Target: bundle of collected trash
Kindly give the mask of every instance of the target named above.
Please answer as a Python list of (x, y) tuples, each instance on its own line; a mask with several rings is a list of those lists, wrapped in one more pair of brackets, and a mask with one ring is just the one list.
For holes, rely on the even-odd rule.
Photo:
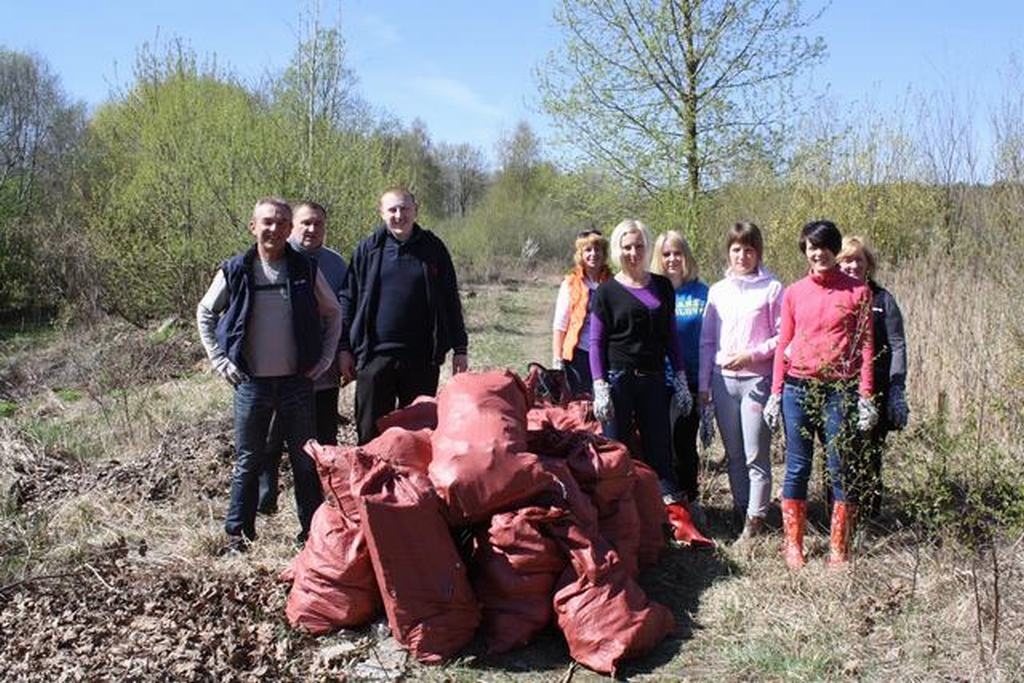
[(554, 619), (565, 636), (572, 658), (593, 670), (613, 674), (621, 661), (647, 653), (675, 628), (672, 614), (665, 606), (649, 600), (635, 579), (641, 567), (656, 563), (665, 542), (666, 513), (655, 472), (631, 456), (625, 445), (602, 437), (585, 403), (533, 405), (533, 391), (511, 370), (454, 375), (435, 399), (424, 397), (380, 420), (381, 436), (362, 447), (329, 447), (310, 442), (305, 449), (316, 462), (327, 500), (315, 515), (308, 541), (281, 578), (293, 581), (285, 612), (292, 626), (315, 634), (363, 625), (375, 619), (383, 606), (393, 636), (421, 662), (440, 662), (454, 655), (481, 632), (491, 653), (523, 647)]

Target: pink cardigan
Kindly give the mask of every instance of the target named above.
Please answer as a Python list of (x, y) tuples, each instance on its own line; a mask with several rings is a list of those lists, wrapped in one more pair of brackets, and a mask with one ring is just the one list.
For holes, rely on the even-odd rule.
[(775, 352), (773, 371), (772, 394), (781, 394), (785, 375), (803, 379), (837, 380), (859, 378), (859, 393), (868, 398), (873, 390), (872, 362), (874, 353), (871, 312), (871, 293), (867, 284), (834, 269), (822, 274), (810, 274), (787, 288), (783, 296), (779, 342)]
[[(710, 288), (701, 331), (700, 366), (698, 386), (700, 392), (709, 392), (712, 369), (717, 366), (722, 375), (733, 377), (766, 376), (771, 374), (775, 350), (777, 346), (783, 287), (773, 274), (760, 266), (754, 274), (737, 276), (730, 273)], [(720, 368), (726, 357), (745, 350), (751, 354), (751, 364), (742, 370), (733, 371)]]

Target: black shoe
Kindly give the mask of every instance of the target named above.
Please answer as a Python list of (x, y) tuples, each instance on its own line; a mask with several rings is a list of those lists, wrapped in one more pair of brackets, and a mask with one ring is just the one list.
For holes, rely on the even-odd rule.
[(228, 534), (226, 543), (221, 549), (219, 553), (221, 556), (232, 557), (237, 557), (247, 552), (249, 548), (250, 543), (243, 535), (238, 535)]
[(275, 502), (262, 504), (257, 508), (257, 513), (263, 515), (268, 516), (272, 516), (278, 513), (278, 507), (276, 501)]

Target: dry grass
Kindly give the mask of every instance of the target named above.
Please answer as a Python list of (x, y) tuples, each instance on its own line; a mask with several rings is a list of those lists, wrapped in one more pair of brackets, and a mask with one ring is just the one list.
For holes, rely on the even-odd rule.
[[(918, 427), (894, 438), (885, 476), (892, 488), (881, 527), (859, 531), (857, 560), (844, 572), (826, 570), (822, 504), (815, 502), (807, 568), (796, 575), (785, 570), (778, 553), (778, 530), (746, 546), (732, 545), (726, 476), (719, 466), (708, 467), (703, 486), (713, 534), (722, 545), (714, 554), (672, 550), (642, 581), (651, 596), (673, 608), (680, 631), (646, 658), (630, 663), (623, 674), (632, 680), (1020, 680), (1024, 672), (1024, 554), (1018, 528), (1000, 527), (992, 545), (965, 545), (959, 536), (922, 525), (910, 512), (936, 470), (928, 464), (942, 459), (950, 479), (974, 473), (979, 439), (985, 458), (1020, 458), (1019, 443), (1010, 437), (1024, 425), (994, 404), (999, 396), (1020, 398), (1021, 387), (997, 369), (1012, 366), (1021, 306), (994, 283), (968, 281), (936, 267), (895, 272), (889, 282), (907, 317), (912, 359), (910, 397)], [(256, 642), (243, 658), (229, 647), (196, 650), (202, 668), (183, 679), (214, 675), (244, 679), (257, 670), (285, 678), (394, 677), (434, 680), (598, 680), (598, 675), (570, 667), (564, 644), (553, 630), (528, 648), (501, 658), (484, 658), (478, 645), (444, 668), (424, 668), (409, 662), (370, 632), (346, 632), (315, 640), (288, 630), (282, 613), (285, 590), (271, 580), (290, 560), (296, 520), (291, 499), (282, 495), (282, 512), (258, 522), (261, 539), (243, 560), (216, 557), (231, 465), (229, 390), (212, 375), (186, 373), (172, 378), (149, 377), (132, 388), (131, 409), (119, 416), (100, 397), (53, 405), (50, 412), (36, 410), (46, 392), (27, 396), (13, 419), (0, 424), (2, 586), (34, 576), (81, 571), (68, 587), (57, 580), (26, 584), (16, 600), (0, 592), (0, 617), (8, 618), (11, 640), (0, 646), (0, 661), (11, 661), (13, 643), (28, 643), (44, 618), (63, 619), (59, 608), (87, 586), (101, 594), (109, 587), (135, 586), (140, 611), (152, 602), (183, 640), (215, 628), (225, 643)], [(551, 281), (473, 287), (466, 304), (473, 368), (508, 366), (521, 371), (528, 360), (548, 360), (550, 314), (557, 284)], [(66, 619), (113, 662), (80, 669), (88, 676), (114, 676), (121, 656), (160, 668), (146, 634), (127, 644), (107, 639), (90, 615), (72, 610)], [(20, 657), (34, 657), (36, 677), (47, 678), (65, 661), (40, 644)], [(976, 417), (980, 400), (990, 402), (982, 428), (962, 437), (960, 427)], [(935, 305), (936, 300), (959, 301), (982, 291), (993, 307)], [(68, 449), (57, 448), (36, 432), (59, 424)], [(88, 439), (102, 446), (84, 462), (76, 453), (74, 438)], [(936, 430), (938, 388), (947, 392), (945, 427)], [(38, 483), (28, 495), (11, 490), (12, 480)], [(351, 410), (352, 391), (342, 392), (342, 411)], [(32, 619), (9, 611), (33, 604)], [(116, 568), (96, 558), (117, 552)], [(989, 347), (980, 357), (970, 349), (983, 342)], [(708, 454), (712, 464), (722, 456), (717, 447)], [(46, 386), (46, 373), (35, 374), (40, 386)]]

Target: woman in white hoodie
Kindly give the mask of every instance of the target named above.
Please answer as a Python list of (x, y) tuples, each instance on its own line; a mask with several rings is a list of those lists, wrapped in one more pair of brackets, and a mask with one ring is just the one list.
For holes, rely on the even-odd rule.
[(778, 340), (783, 289), (782, 283), (762, 266), (763, 240), (759, 227), (749, 222), (739, 222), (726, 231), (727, 267), (725, 278), (710, 287), (701, 334), (698, 398), (703, 402), (712, 402), (728, 461), (729, 478), (736, 516), (746, 518), (740, 539), (750, 538), (762, 532), (771, 491), (770, 432), (762, 417), (763, 408), (770, 394), (773, 357)]

